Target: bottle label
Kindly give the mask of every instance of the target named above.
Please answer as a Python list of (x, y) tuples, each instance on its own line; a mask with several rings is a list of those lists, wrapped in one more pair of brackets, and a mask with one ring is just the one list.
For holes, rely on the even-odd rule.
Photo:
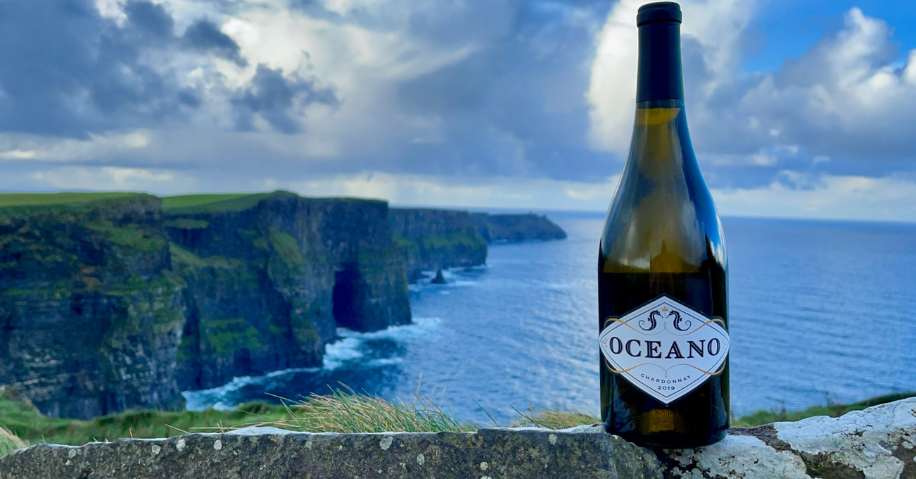
[(651, 302), (634, 310), (619, 318), (608, 317), (599, 338), (600, 348), (606, 362), (605, 366), (614, 372), (620, 374), (636, 387), (666, 405), (670, 404), (702, 385), (707, 379), (723, 371), (729, 348), (729, 336), (722, 318), (709, 318), (666, 295), (662, 295)]

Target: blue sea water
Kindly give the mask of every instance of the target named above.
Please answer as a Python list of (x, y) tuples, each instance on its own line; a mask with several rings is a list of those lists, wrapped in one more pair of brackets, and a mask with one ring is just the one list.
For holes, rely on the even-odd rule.
[[(449, 408), (460, 420), (505, 424), (520, 411), (541, 407), (579, 409), (598, 414), (597, 286), (597, 242), (604, 219), (600, 214), (550, 213), (550, 217), (569, 233), (568, 240), (491, 245), (486, 266), (448, 271), (446, 285), (419, 284), (410, 288), (414, 323), (368, 334), (339, 329), (340, 340), (328, 346), (324, 367), (282, 371), (259, 377), (238, 378), (220, 388), (185, 392), (189, 408), (228, 407), (253, 399), (296, 398), (345, 384), (355, 390), (390, 398), (409, 398), (416, 390)], [(762, 409), (799, 409), (832, 401), (851, 402), (886, 393), (916, 390), (916, 225), (763, 219), (724, 218), (730, 269), (731, 407), (736, 416)]]

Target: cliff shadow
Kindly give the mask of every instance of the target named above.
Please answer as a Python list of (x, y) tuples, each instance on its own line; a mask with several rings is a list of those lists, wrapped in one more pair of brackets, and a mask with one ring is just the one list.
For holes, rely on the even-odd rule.
[(362, 305), (364, 301), (364, 291), (358, 267), (355, 262), (346, 262), (341, 264), (342, 268), (334, 273), (335, 279), (332, 296), (332, 311), (335, 322), (339, 327), (360, 331), (364, 329), (364, 313)]

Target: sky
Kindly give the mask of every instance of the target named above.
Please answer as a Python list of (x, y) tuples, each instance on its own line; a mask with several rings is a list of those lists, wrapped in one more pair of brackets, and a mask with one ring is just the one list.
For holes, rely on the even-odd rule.
[[(400, 205), (589, 210), (606, 210), (625, 162), (634, 116), (636, 65), (636, 9), (646, 1), (535, 0), (3, 0), (0, 11), (0, 191), (137, 190), (160, 194), (289, 190), (310, 196), (349, 196), (383, 198)], [(916, 2), (865, 0), (684, 0), (682, 34), (687, 117), (699, 165), (722, 215), (897, 221), (916, 220)]]

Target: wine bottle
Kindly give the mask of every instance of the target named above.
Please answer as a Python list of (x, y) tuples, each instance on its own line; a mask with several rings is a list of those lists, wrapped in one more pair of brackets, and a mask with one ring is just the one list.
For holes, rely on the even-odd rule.
[(600, 244), (598, 267), (601, 418), (607, 431), (641, 445), (674, 448), (708, 445), (724, 438), (729, 427), (727, 265), (723, 230), (711, 196), (702, 177), (689, 138), (685, 114), (680, 49), (681, 10), (676, 2), (659, 2), (640, 7), (637, 17), (639, 44), (635, 125), (628, 158), (608, 212)]

